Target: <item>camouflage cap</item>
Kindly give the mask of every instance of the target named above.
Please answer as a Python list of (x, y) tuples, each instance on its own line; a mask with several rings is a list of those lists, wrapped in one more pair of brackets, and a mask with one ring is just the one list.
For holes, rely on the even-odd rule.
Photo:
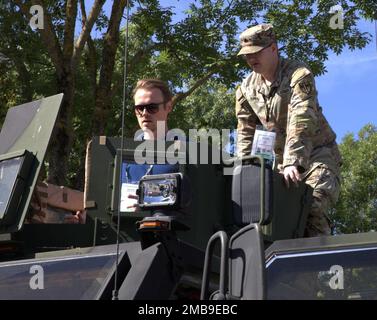
[(242, 55), (256, 53), (267, 47), (276, 41), (275, 34), (273, 30), (273, 26), (270, 24), (260, 24), (247, 29), (241, 33), (240, 37), (241, 45), (241, 49), (237, 55)]

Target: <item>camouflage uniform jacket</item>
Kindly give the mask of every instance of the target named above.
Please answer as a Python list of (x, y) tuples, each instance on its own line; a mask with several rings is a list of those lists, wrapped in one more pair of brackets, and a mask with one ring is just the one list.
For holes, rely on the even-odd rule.
[(236, 113), (238, 120), (237, 137), (238, 156), (244, 156), (250, 154), (256, 125), (261, 124), (269, 131), (276, 131), (275, 151), (276, 161), (275, 165), (279, 169), (292, 165), (297, 166), (300, 172), (310, 172), (320, 164), (325, 164), (338, 175), (341, 162), (341, 157), (335, 140), (336, 136), (326, 120), (318, 103), (314, 77), (309, 69), (301, 62), (280, 58), (276, 79), (269, 87), (263, 80), (261, 74), (251, 73), (242, 83), (236, 93)]

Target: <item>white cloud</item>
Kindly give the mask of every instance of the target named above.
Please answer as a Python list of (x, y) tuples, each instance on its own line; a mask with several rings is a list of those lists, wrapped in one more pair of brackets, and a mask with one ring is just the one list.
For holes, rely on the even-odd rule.
[(329, 60), (326, 64), (328, 67), (337, 66), (353, 66), (355, 65), (368, 63), (377, 62), (377, 53), (373, 56), (359, 56), (341, 57), (337, 59), (333, 59)]
[(318, 87), (328, 92), (334, 89), (334, 87), (344, 87), (351, 84), (355, 84), (358, 89), (364, 87), (360, 81), (375, 82), (377, 75), (377, 52), (366, 52), (360, 51), (358, 52), (347, 52), (339, 56), (332, 55), (329, 60), (325, 62), (327, 72), (323, 75), (317, 78)]

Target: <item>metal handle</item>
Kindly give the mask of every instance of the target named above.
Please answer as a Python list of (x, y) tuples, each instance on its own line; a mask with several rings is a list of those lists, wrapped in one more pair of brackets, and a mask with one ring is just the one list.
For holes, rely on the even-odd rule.
[(225, 300), (226, 296), (226, 276), (228, 257), (228, 238), (227, 234), (223, 231), (218, 231), (210, 238), (207, 245), (204, 264), (202, 284), (201, 293), (201, 300), (208, 300), (209, 275), (211, 268), (211, 259), (213, 255), (214, 245), (216, 244), (216, 240), (220, 239), (221, 243), (220, 272), (220, 276), (219, 293), (217, 296), (217, 300)]

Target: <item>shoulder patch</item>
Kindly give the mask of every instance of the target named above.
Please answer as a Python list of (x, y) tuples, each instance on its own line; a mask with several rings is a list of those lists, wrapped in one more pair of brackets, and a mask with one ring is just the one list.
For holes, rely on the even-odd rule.
[(301, 80), (308, 75), (311, 74), (311, 71), (308, 69), (304, 67), (302, 67), (294, 71), (291, 78), (290, 86), (293, 87)]

